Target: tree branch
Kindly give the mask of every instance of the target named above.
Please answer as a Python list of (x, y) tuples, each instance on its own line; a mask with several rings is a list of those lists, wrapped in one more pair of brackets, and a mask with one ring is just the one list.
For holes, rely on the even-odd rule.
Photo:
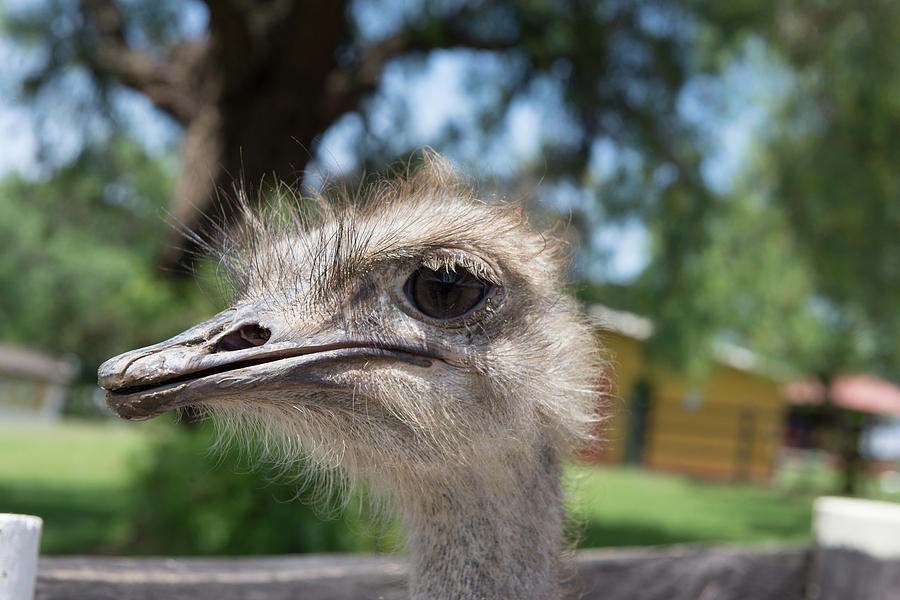
[[(126, 42), (123, 17), (119, 8), (113, 0), (81, 0), (80, 4), (85, 20), (93, 23), (96, 30), (96, 46), (93, 58), (95, 68), (113, 77), (121, 83), (148, 96), (155, 105), (183, 123), (187, 122), (195, 111), (194, 102), (188, 102), (172, 80), (172, 64), (160, 64), (148, 54), (134, 51)], [(170, 56), (197, 56), (197, 44), (183, 44), (172, 49)]]

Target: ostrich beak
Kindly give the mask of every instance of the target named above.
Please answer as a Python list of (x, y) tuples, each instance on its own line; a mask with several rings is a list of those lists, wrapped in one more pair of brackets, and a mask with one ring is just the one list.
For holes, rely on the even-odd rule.
[(145, 420), (186, 405), (232, 398), (246, 398), (249, 393), (305, 389), (310, 390), (333, 390), (347, 386), (335, 382), (333, 375), (349, 363), (378, 359), (397, 360), (421, 367), (430, 367), (433, 360), (442, 358), (426, 349), (351, 336), (337, 331), (327, 331), (302, 340), (287, 339), (284, 326), (260, 303), (231, 308), (163, 342), (121, 354), (104, 362), (98, 370), (98, 384), (107, 391), (108, 406), (120, 417), (131, 420)]

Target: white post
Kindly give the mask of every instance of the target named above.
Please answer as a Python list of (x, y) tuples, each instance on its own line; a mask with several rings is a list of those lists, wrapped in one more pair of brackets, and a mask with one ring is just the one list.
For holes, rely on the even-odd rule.
[(861, 551), (875, 558), (884, 559), (900, 559), (900, 504), (840, 497), (821, 497), (816, 499), (814, 506), (814, 532), (817, 543), (824, 547), (843, 547)]
[(0, 514), (0, 598), (14, 600), (33, 600), (37, 570), (37, 562), (42, 524), (42, 520), (38, 517), (12, 514)]

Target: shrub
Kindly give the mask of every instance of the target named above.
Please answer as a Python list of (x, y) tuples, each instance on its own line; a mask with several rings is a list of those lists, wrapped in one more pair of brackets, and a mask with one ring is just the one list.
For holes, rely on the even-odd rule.
[(298, 493), (305, 483), (295, 474), (286, 477), (273, 467), (252, 465), (247, 450), (235, 448), (212, 452), (214, 433), (208, 424), (198, 427), (178, 426), (154, 446), (150, 456), (143, 457), (138, 472), (134, 529), (134, 552), (145, 554), (189, 555), (193, 554), (218, 555), (280, 554), (343, 551), (382, 551), (394, 545), (383, 525), (374, 525), (365, 518), (358, 498), (349, 502), (343, 512), (335, 504), (336, 500), (311, 505), (308, 497)]

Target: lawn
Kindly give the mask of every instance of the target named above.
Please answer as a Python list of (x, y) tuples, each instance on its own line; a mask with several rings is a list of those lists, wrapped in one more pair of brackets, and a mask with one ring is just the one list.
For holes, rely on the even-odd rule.
[(0, 428), (0, 512), (35, 514), (43, 518), (42, 551), (52, 554), (93, 553), (117, 553), (128, 533), (133, 483), (131, 468), (143, 449), (147, 448), (152, 438), (150, 428), (116, 423), (70, 423), (54, 426), (3, 424)]
[(812, 494), (778, 492), (767, 487), (742, 484), (722, 484), (701, 482), (677, 475), (650, 472), (636, 468), (614, 467), (579, 467), (570, 470), (570, 489), (569, 511), (580, 531), (580, 545), (587, 547), (600, 546), (623, 546), (715, 541), (734, 542), (799, 541), (811, 539)]
[[(133, 514), (137, 490), (133, 475), (135, 465), (168, 430), (167, 424), (68, 423), (50, 427), (0, 426), (0, 512), (16, 512), (40, 515), (45, 521), (41, 550), (47, 554), (97, 553), (133, 554)], [(811, 506), (817, 490), (786, 492), (763, 486), (716, 484), (625, 467), (572, 467), (567, 471), (568, 509), (582, 546), (620, 546), (712, 541), (734, 542), (801, 541), (810, 539)]]

